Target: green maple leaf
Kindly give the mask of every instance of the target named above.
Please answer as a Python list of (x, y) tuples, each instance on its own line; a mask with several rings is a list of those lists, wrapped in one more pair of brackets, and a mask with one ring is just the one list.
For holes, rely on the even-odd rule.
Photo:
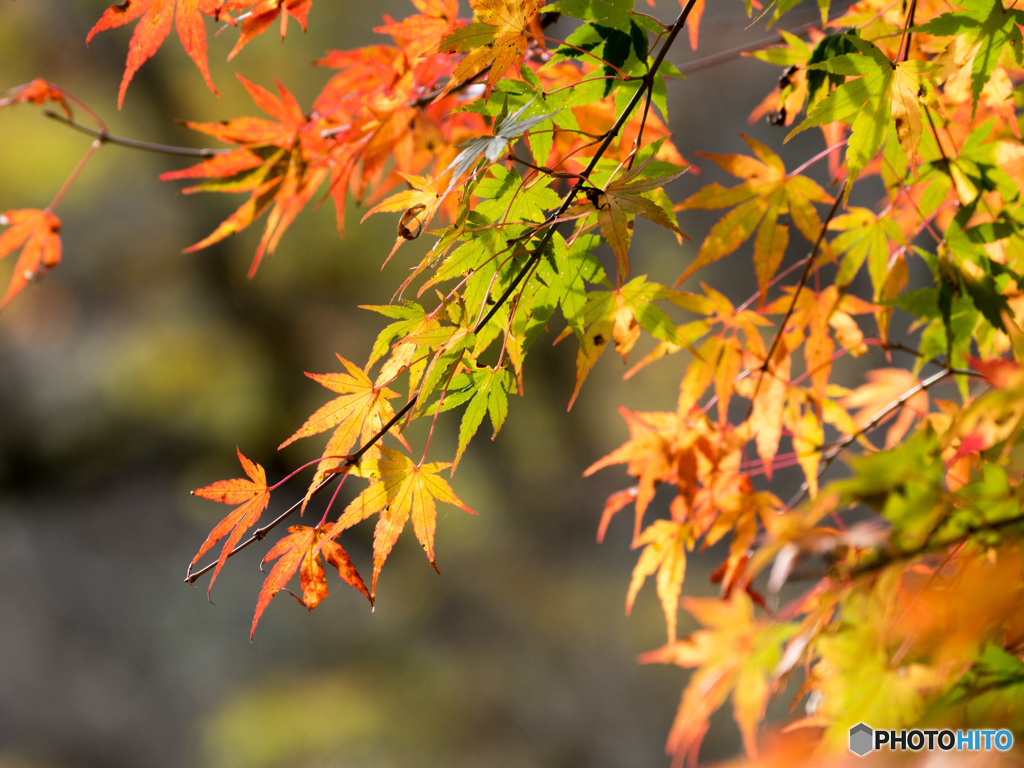
[(493, 429), (493, 438), (501, 428), (508, 413), (508, 393), (515, 387), (515, 379), (506, 368), (493, 369), (486, 367), (473, 371), (470, 375), (475, 393), (466, 408), (460, 426), (458, 448), (453, 466), (457, 466), (470, 440), (480, 427), (485, 413), (489, 416)]
[(859, 52), (840, 55), (819, 63), (807, 66), (809, 70), (820, 69), (832, 74), (850, 78), (811, 108), (805, 120), (788, 135), (787, 139), (809, 128), (836, 121), (851, 125), (846, 157), (848, 174), (847, 197), (852, 183), (878, 152), (885, 140), (894, 130), (904, 152), (911, 163), (915, 161), (922, 131), (922, 104), (933, 100), (932, 85), (922, 75), (932, 65), (921, 61), (908, 61), (895, 64), (875, 45), (858, 37), (845, 37)]
[(1024, 66), (1023, 41), (1019, 25), (1024, 24), (1024, 11), (1005, 7), (1000, 0), (964, 0), (958, 3), (965, 10), (946, 13), (915, 29), (916, 31), (938, 36), (955, 38), (943, 56), (948, 59), (947, 64), (957, 69), (958, 65), (971, 66), (972, 120), (982, 90), (991, 77), (1004, 53), (1011, 54), (1018, 66)]
[(850, 210), (847, 214), (835, 217), (828, 228), (842, 233), (831, 240), (830, 245), (835, 253), (842, 256), (836, 280), (837, 286), (844, 288), (850, 284), (862, 265), (867, 262), (876, 301), (882, 294), (887, 276), (891, 244), (906, 245), (905, 239), (897, 223), (868, 209), (859, 207)]
[(630, 29), (631, 20), (634, 4), (633, 0), (560, 0), (550, 5), (545, 6), (544, 10), (561, 12), (569, 16), (587, 21), (599, 22), (604, 25), (625, 31)]
[(680, 238), (685, 236), (678, 226), (672, 206), (660, 188), (685, 173), (688, 168), (681, 168), (667, 175), (654, 175), (664, 163), (652, 163), (662, 141), (653, 144), (653, 151), (621, 176), (601, 188), (592, 188), (588, 194), (589, 202), (579, 204), (576, 211), (595, 210), (602, 236), (612, 248), (616, 256), (620, 284), (630, 278), (629, 253), (634, 217), (639, 215), (673, 232)]
[(510, 143), (528, 130), (542, 123), (555, 115), (555, 111), (524, 117), (525, 113), (532, 105), (532, 100), (512, 114), (498, 119), (495, 126), (494, 135), (490, 137), (478, 137), (458, 146), (464, 148), (443, 173), (452, 172), (450, 184), (454, 184), (483, 157), (492, 163), (498, 160), (505, 152)]

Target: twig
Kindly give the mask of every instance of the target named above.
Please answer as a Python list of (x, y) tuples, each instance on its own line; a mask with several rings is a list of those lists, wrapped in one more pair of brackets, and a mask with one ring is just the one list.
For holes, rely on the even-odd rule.
[[(331, 475), (320, 482), (309, 494), (310, 498), (320, 492), (340, 475), (344, 474), (347, 469), (356, 465), (364, 454), (375, 444), (413, 408), (418, 399), (418, 395), (413, 395), (401, 409), (354, 453), (349, 456), (341, 467), (335, 470)], [(273, 529), (302, 506), (304, 500), (299, 500), (272, 521), (268, 525), (258, 529), (247, 539), (239, 544), (228, 554), (229, 558), (257, 541), (261, 540)], [(187, 572), (185, 583), (193, 583), (201, 576), (215, 567), (217, 560), (195, 572)]]
[(51, 213), (59, 204), (96, 150), (100, 148), (101, 142), (97, 140), (92, 142), (49, 204), (46, 208), (46, 212)]
[[(820, 478), (839, 454), (858, 439), (872, 430), (915, 395), (930, 388), (948, 376), (954, 375), (954, 371), (948, 368), (944, 369), (919, 382), (880, 410), (862, 427), (858, 429), (836, 444), (828, 452), (823, 452), (817, 475)], [(789, 503), (786, 507), (791, 509), (801, 501), (809, 490), (809, 485), (805, 482), (794, 498)]]
[[(774, 336), (765, 358), (759, 370), (763, 374), (767, 374), (771, 360), (780, 343), (786, 327), (794, 312), (801, 292), (817, 262), (817, 257), (827, 229), (838, 208), (849, 183), (847, 180), (839, 191), (831, 208), (822, 224), (821, 229), (806, 260), (805, 268), (796, 286), (789, 308), (784, 316), (777, 332)], [(750, 418), (761, 384), (765, 377), (761, 375), (757, 380), (744, 421)]]
[(650, 70), (643, 78), (643, 84), (635, 93), (613, 126), (605, 135), (593, 158), (579, 175), (579, 179), (569, 191), (557, 210), (551, 214), (541, 226), (546, 228), (544, 235), (532, 252), (529, 259), (495, 303), (476, 325), (474, 332), (478, 333), (511, 295), (540, 259), (545, 248), (551, 240), (557, 230), (556, 220), (564, 214), (573, 203), (613, 140), (621, 130), (647, 90), (653, 88), (654, 78), (669, 49), (682, 29), (696, 0), (688, 0), (670, 30)]
[[(729, 61), (745, 53), (749, 53), (764, 47), (784, 40), (780, 33), (772, 36), (706, 56), (678, 66), (679, 71), (685, 75)], [(797, 28), (793, 34), (800, 36), (819, 25), (815, 22), (807, 22)]]
[[(544, 234), (527, 261), (507, 288), (474, 327), (474, 333), (478, 333), (489, 322), (540, 260), (544, 250), (553, 237), (560, 223), (559, 219), (570, 207), (587, 182), (588, 178), (647, 90), (653, 88), (654, 78), (669, 49), (684, 26), (696, 0), (688, 0), (669, 32), (648, 73), (642, 78), (643, 84), (634, 94), (613, 126), (604, 136), (593, 157), (574, 185), (566, 195), (558, 209), (533, 231), (521, 237), (524, 242), (544, 228)], [(346, 469), (357, 464), (360, 458), (414, 408), (420, 396), (414, 393), (402, 408), (336, 470), (334, 474), (343, 474)], [(251, 536), (228, 553), (228, 558), (265, 537), (270, 530), (281, 523), (303, 505), (300, 501), (290, 507), (265, 527), (256, 530)], [(193, 573), (187, 573), (186, 583), (194, 583), (200, 576), (214, 568), (217, 563), (212, 563)], [(335, 479), (333, 475), (321, 481), (309, 494), (309, 498), (320, 492)], [(74, 127), (82, 128), (66, 120)]]
[(231, 149), (195, 149), (155, 143), (121, 137), (110, 134), (104, 130), (96, 130), (80, 124), (47, 108), (42, 114), (78, 131), (95, 138), (102, 144), (108, 143), (130, 148), (159, 153), (181, 156), (208, 158), (232, 151)]
[(1002, 528), (1024, 522), (1024, 513), (1000, 520), (965, 526), (964, 532), (948, 539), (926, 542), (920, 547), (914, 550), (900, 550), (893, 552), (885, 552), (879, 551), (875, 559), (855, 567), (850, 571), (849, 576), (853, 578), (859, 578), (877, 571), (895, 563), (907, 560), (962, 544), (978, 533), (989, 531), (996, 531)]

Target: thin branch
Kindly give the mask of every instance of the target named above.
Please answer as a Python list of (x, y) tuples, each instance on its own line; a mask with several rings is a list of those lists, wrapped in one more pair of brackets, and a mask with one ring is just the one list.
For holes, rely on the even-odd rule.
[(484, 317), (477, 324), (473, 332), (478, 333), (512, 294), (527, 275), (541, 258), (544, 250), (553, 237), (558, 227), (555, 223), (571, 206), (615, 137), (622, 129), (641, 99), (645, 97), (647, 90), (653, 88), (654, 78), (674, 40), (682, 30), (696, 0), (688, 0), (670, 30), (650, 70), (643, 78), (643, 84), (635, 93), (620, 115), (616, 122), (604, 137), (594, 156), (583, 171), (579, 175), (579, 179), (569, 191), (557, 210), (551, 214), (541, 226), (546, 228), (543, 236), (520, 271)]
[[(910, 30), (914, 23), (914, 18), (917, 4), (917, 0), (912, 0), (906, 16), (905, 22), (899, 48), (897, 50), (897, 60), (901, 59), (905, 61), (909, 60), (909, 56), (911, 47), (911, 40), (912, 34)], [(902, 56), (899, 54), (902, 48)]]
[(937, 552), (966, 543), (973, 536), (979, 533), (999, 530), (1003, 528), (1024, 522), (1024, 513), (1009, 518), (972, 525), (966, 525), (964, 532), (950, 538), (931, 541), (927, 541), (919, 548), (912, 550), (900, 550), (893, 552), (879, 552), (874, 560), (861, 564), (850, 571), (849, 576), (853, 578), (859, 578), (878, 571), (895, 563), (913, 559), (930, 553)]
[[(886, 405), (870, 418), (866, 424), (852, 433), (835, 445), (828, 452), (823, 452), (817, 475), (820, 478), (839, 454), (851, 445), (858, 439), (872, 430), (915, 395), (928, 389), (954, 373), (949, 368), (945, 368), (926, 379), (917, 383), (898, 398)], [(809, 490), (809, 485), (805, 481), (800, 490), (786, 507), (790, 509), (797, 505), (805, 497)]]
[[(643, 78), (643, 85), (637, 90), (612, 127), (604, 136), (593, 157), (563, 200), (559, 208), (534, 230), (520, 238), (524, 242), (544, 228), (544, 234), (513, 281), (474, 327), (474, 332), (479, 333), (511, 296), (519, 285), (536, 266), (561, 222), (560, 218), (571, 206), (592, 172), (647, 91), (653, 87), (654, 78), (669, 49), (684, 26), (696, 0), (688, 0), (669, 32), (650, 70)], [(308, 494), (310, 498), (320, 492), (331, 483), (336, 475), (344, 474), (348, 468), (357, 464), (361, 457), (413, 409), (420, 398), (418, 393), (412, 395), (401, 409), (338, 468), (331, 477), (326, 478)], [(265, 527), (256, 530), (251, 536), (228, 553), (228, 558), (265, 537), (270, 530), (278, 525), (302, 506), (301, 500), (290, 507)], [(211, 563), (194, 573), (188, 572), (185, 582), (193, 583), (203, 574), (213, 569), (217, 563)], [(66, 120), (71, 126), (86, 130)]]
[[(413, 395), (401, 409), (354, 453), (347, 458), (343, 465), (321, 481), (308, 495), (310, 499), (319, 493), (340, 475), (344, 475), (347, 469), (356, 465), (364, 454), (374, 445), (413, 408), (418, 399), (418, 395)], [(297, 510), (301, 508), (304, 500), (299, 500), (267, 525), (254, 531), (250, 537), (236, 546), (228, 555), (229, 558), (254, 543), (263, 539), (272, 530)], [(185, 582), (193, 583), (201, 576), (215, 567), (217, 561), (215, 561), (195, 572), (188, 571)]]
[(102, 144), (110, 143), (120, 146), (152, 152), (180, 156), (208, 158), (233, 151), (229, 149), (195, 149), (155, 143), (121, 137), (110, 134), (104, 130), (93, 129), (75, 122), (62, 115), (51, 110), (43, 110), (44, 115), (80, 132), (93, 137)]
[[(679, 71), (684, 74), (688, 74), (720, 64), (775, 43), (784, 42), (784, 38), (779, 33), (775, 35), (700, 58), (678, 66)], [(819, 25), (815, 22), (808, 22), (795, 29), (793, 34), (800, 36)]]
[[(817, 262), (817, 257), (827, 229), (829, 224), (835, 215), (849, 183), (847, 180), (839, 191), (831, 208), (822, 224), (821, 229), (806, 260), (805, 268), (796, 286), (790, 305), (768, 350), (765, 358), (759, 370), (763, 374), (767, 374), (771, 360), (780, 343), (786, 327), (794, 312), (801, 292)], [(763, 375), (757, 379), (744, 422), (750, 418), (761, 384), (765, 377)]]
[(59, 204), (96, 150), (100, 148), (101, 142), (98, 140), (92, 142), (45, 210), (47, 213), (51, 213)]

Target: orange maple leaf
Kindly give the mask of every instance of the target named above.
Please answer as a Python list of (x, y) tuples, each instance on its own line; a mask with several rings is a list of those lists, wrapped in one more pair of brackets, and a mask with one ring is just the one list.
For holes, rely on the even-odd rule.
[[(789, 228), (785, 221), (787, 212), (794, 225), (809, 242), (816, 242), (823, 226), (812, 203), (832, 203), (832, 199), (823, 188), (807, 176), (793, 173), (787, 174), (782, 159), (766, 146), (748, 136), (742, 136), (756, 156), (698, 153), (718, 164), (725, 171), (746, 181), (732, 188), (725, 188), (716, 182), (705, 187), (675, 207), (680, 210), (732, 208), (712, 228), (702, 244), (697, 256), (676, 282), (678, 286), (699, 269), (733, 252), (749, 237), (754, 236), (754, 265), (760, 291), (760, 303), (764, 303), (768, 287), (782, 260), (789, 242)], [(823, 242), (822, 247), (827, 253), (827, 247)]]
[(388, 14), (384, 15), (385, 24), (373, 29), (379, 33), (388, 34), (400, 44), (410, 61), (414, 61), (432, 50), (436, 50), (441, 40), (452, 32), (458, 20), (458, 0), (411, 0), (422, 13), (395, 22)]
[(929, 410), (929, 398), (927, 392), (920, 388), (920, 382), (912, 371), (894, 368), (880, 368), (867, 373), (868, 381), (841, 399), (840, 405), (848, 410), (859, 409), (852, 419), (861, 430), (873, 424), (876, 418), (905, 397), (904, 405), (882, 418), (883, 423), (896, 416), (886, 435), (884, 447), (888, 450), (896, 446), (917, 420), (925, 418)]
[(619, 411), (627, 423), (630, 433), (630, 440), (593, 464), (583, 473), (586, 478), (603, 468), (620, 463), (627, 463), (628, 473), (639, 480), (636, 492), (631, 494), (631, 498), (619, 497), (606, 507), (600, 528), (603, 536), (611, 516), (628, 504), (630, 500), (635, 501), (634, 545), (639, 545), (643, 518), (646, 510), (655, 495), (657, 487), (663, 483), (675, 481), (677, 469), (678, 434), (682, 426), (678, 414), (671, 412), (634, 412), (620, 406)]
[(278, 559), (264, 582), (258, 599), (250, 635), (251, 640), (262, 614), (269, 603), (287, 583), (298, 569), (302, 594), (301, 602), (311, 611), (329, 594), (323, 561), (337, 568), (339, 576), (373, 602), (361, 577), (343, 547), (335, 541), (324, 538), (326, 531), (325, 527), (292, 526), (288, 529), (289, 535), (278, 541), (262, 560), (261, 565)]
[(31, 281), (37, 279), (47, 270), (59, 264), (61, 258), (60, 221), (56, 216), (44, 210), (32, 209), (9, 210), (0, 215), (0, 225), (9, 227), (0, 234), (0, 259), (21, 248), (8, 288), (0, 303), (0, 311)]
[(218, 559), (208, 590), (209, 594), (221, 569), (231, 552), (247, 530), (256, 524), (269, 503), (270, 491), (267, 485), (265, 472), (262, 466), (251, 461), (236, 448), (239, 459), (248, 478), (223, 480), (193, 491), (193, 495), (222, 503), (239, 505), (213, 529), (189, 565), (189, 571), (204, 554), (223, 538), (228, 537)]
[(207, 63), (205, 24), (202, 14), (217, 15), (221, 4), (219, 0), (127, 0), (123, 3), (110, 6), (88, 34), (87, 44), (97, 32), (122, 26), (136, 20), (140, 20), (130, 41), (125, 70), (119, 91), (118, 106), (121, 107), (128, 84), (145, 61), (152, 57), (169, 34), (173, 20), (183, 46), (202, 74), (209, 88), (216, 94)]
[(683, 606), (705, 627), (686, 638), (642, 655), (641, 663), (672, 663), (685, 668), (696, 668), (684, 692), (680, 706), (669, 736), (667, 751), (674, 755), (676, 765), (688, 758), (695, 763), (701, 742), (707, 731), (711, 714), (723, 704), (731, 691), (735, 719), (740, 728), (747, 756), (757, 757), (756, 728), (763, 717), (773, 683), (773, 672), (781, 657), (781, 644), (794, 630), (794, 625), (760, 623), (755, 619), (753, 602), (745, 592), (736, 590), (729, 599), (684, 599)]
[(374, 213), (404, 211), (398, 226), (398, 234), (394, 245), (389, 255), (384, 261), (385, 266), (403, 242), (415, 239), (426, 229), (446, 197), (453, 187), (452, 183), (448, 183), (446, 188), (442, 188), (441, 179), (448, 175), (446, 172), (436, 179), (428, 175), (424, 177), (395, 171), (413, 187), (390, 196), (376, 205), (364, 215), (362, 221)]
[[(690, 14), (687, 21), (687, 26), (690, 44), (692, 50), (696, 51), (698, 47), (699, 31), (700, 24), (705, 8), (705, 4), (706, 0), (696, 0), (692, 7)], [(687, 0), (681, 0), (680, 5), (685, 7)]]
[(374, 596), (380, 570), (410, 517), (416, 534), (433, 567), (437, 570), (434, 552), (434, 535), (436, 527), (436, 500), (456, 506), (472, 514), (477, 514), (462, 502), (449, 485), (438, 473), (452, 464), (448, 462), (439, 462), (415, 464), (406, 456), (385, 446), (381, 446), (381, 458), (375, 463), (378, 477), (352, 501), (328, 533), (327, 538), (333, 538), (342, 531), (375, 514), (379, 514), (374, 537), (374, 567), (370, 595)]
[(244, 117), (217, 123), (186, 123), (187, 127), (228, 143), (239, 144), (241, 148), (209, 159), (189, 168), (162, 174), (160, 180), (203, 178), (211, 180), (182, 190), (186, 194), (202, 191), (225, 192), (250, 192), (250, 199), (225, 220), (207, 237), (185, 250), (191, 252), (204, 248), (247, 227), (267, 210), (271, 210), (249, 274), (254, 275), (264, 255), (272, 255), (285, 231), (327, 177), (330, 169), (319, 120), (308, 119), (291, 93), (278, 81), (278, 96), (238, 75), (239, 79), (259, 108), (276, 120)]
[[(280, 445), (279, 450), (299, 439), (334, 429), (319, 463), (303, 504), (304, 509), (314, 490), (326, 476), (343, 464), (347, 454), (360, 437), (365, 441), (377, 433), (381, 426), (393, 418), (395, 412), (388, 401), (398, 394), (385, 387), (377, 387), (364, 372), (352, 363), (337, 355), (349, 373), (314, 374), (306, 373), (308, 377), (340, 395), (315, 411), (295, 433)], [(404, 439), (396, 431), (395, 436), (407, 447)], [(367, 460), (373, 459), (374, 453), (367, 455)]]

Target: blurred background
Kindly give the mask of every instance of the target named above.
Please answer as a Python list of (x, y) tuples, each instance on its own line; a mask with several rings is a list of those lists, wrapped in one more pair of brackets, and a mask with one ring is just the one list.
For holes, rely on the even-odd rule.
[[(334, 578), (330, 597), (312, 614), (282, 593), (266, 611), (252, 645), (248, 636), (266, 547), (253, 547), (227, 564), (208, 603), (205, 577), (192, 588), (183, 583), (186, 566), (225, 507), (189, 497), (189, 489), (241, 474), (234, 446), (265, 466), (272, 481), (319, 453), (323, 439), (304, 440), (278, 454), (275, 447), (331, 395), (302, 374), (338, 370), (334, 353), (365, 361), (383, 319), (356, 306), (386, 303), (417, 255), (409, 246), (380, 271), (394, 237), (395, 217), (350, 215), (347, 240), (338, 239), (330, 206), (304, 212), (253, 281), (244, 279), (263, 224), (196, 254), (181, 251), (213, 230), (243, 199), (224, 195), (183, 196), (157, 175), (189, 165), (185, 160), (107, 145), (94, 156), (56, 212), (63, 220), (64, 262), (0, 314), (0, 768), (364, 766), (667, 766), (663, 748), (687, 674), (678, 668), (638, 666), (636, 656), (664, 643), (664, 621), (651, 584), (641, 594), (631, 617), (623, 616), (624, 599), (636, 553), (629, 550), (632, 513), (623, 512), (600, 547), (594, 537), (606, 496), (630, 483), (622, 468), (583, 480), (582, 470), (628, 438), (616, 408), (673, 409), (686, 357), (677, 355), (623, 383), (621, 362), (609, 351), (590, 378), (572, 412), (565, 411), (575, 378), (573, 345), (539, 343), (527, 364), (526, 390), (496, 442), (481, 428), (454, 480), (456, 491), (479, 515), (441, 508), (437, 537), (438, 577), (410, 532), (404, 533), (381, 576), (376, 611)], [(251, 115), (255, 109), (225, 62), (236, 33), (210, 38), (210, 63), (221, 98), (212, 95), (177, 41), (169, 40), (135, 76), (120, 112), (115, 100), (131, 32), (127, 27), (84, 40), (106, 5), (98, 0), (0, 0), (0, 92), (42, 76), (89, 104), (116, 135), (175, 145), (204, 146), (203, 139), (174, 122)], [(792, 164), (821, 149), (820, 138), (809, 131), (782, 148), (785, 129), (745, 121), (781, 73), (774, 67), (733, 55), (670, 86), (671, 125), (680, 151), (747, 152), (740, 131), (764, 140)], [(309, 65), (328, 50), (390, 41), (371, 32), (386, 11), (400, 18), (414, 11), (406, 0), (361, 4), (314, 2), (306, 36), (294, 24), (283, 44), (272, 31), (252, 43), (232, 62), (248, 79), (268, 87), (276, 76), (307, 106), (331, 73)], [(91, 141), (23, 104), (0, 112), (0, 210), (47, 206)], [(713, 215), (682, 219), (695, 242), (684, 244), (637, 224), (633, 271), (671, 285), (692, 257)], [(682, 38), (669, 58), (678, 66), (770, 36), (762, 23), (750, 28), (739, 1), (706, 12), (699, 57)], [(702, 276), (741, 301), (754, 290), (748, 248)], [(722, 713), (701, 754), (707, 760), (736, 755), (740, 739), (728, 713)], [(369, 577), (372, 527), (365, 525), (344, 541), (364, 576)], [(718, 561), (693, 558), (684, 590), (687, 595), (714, 594), (706, 574)], [(434, 458), (451, 455), (458, 426), (453, 417), (439, 422)], [(683, 177), (670, 192), (677, 200), (718, 177), (705, 161), (705, 175)], [(667, 21), (679, 12), (676, 2), (661, 2), (650, 12)], [(8, 281), (13, 258), (0, 263), (0, 285)]]

